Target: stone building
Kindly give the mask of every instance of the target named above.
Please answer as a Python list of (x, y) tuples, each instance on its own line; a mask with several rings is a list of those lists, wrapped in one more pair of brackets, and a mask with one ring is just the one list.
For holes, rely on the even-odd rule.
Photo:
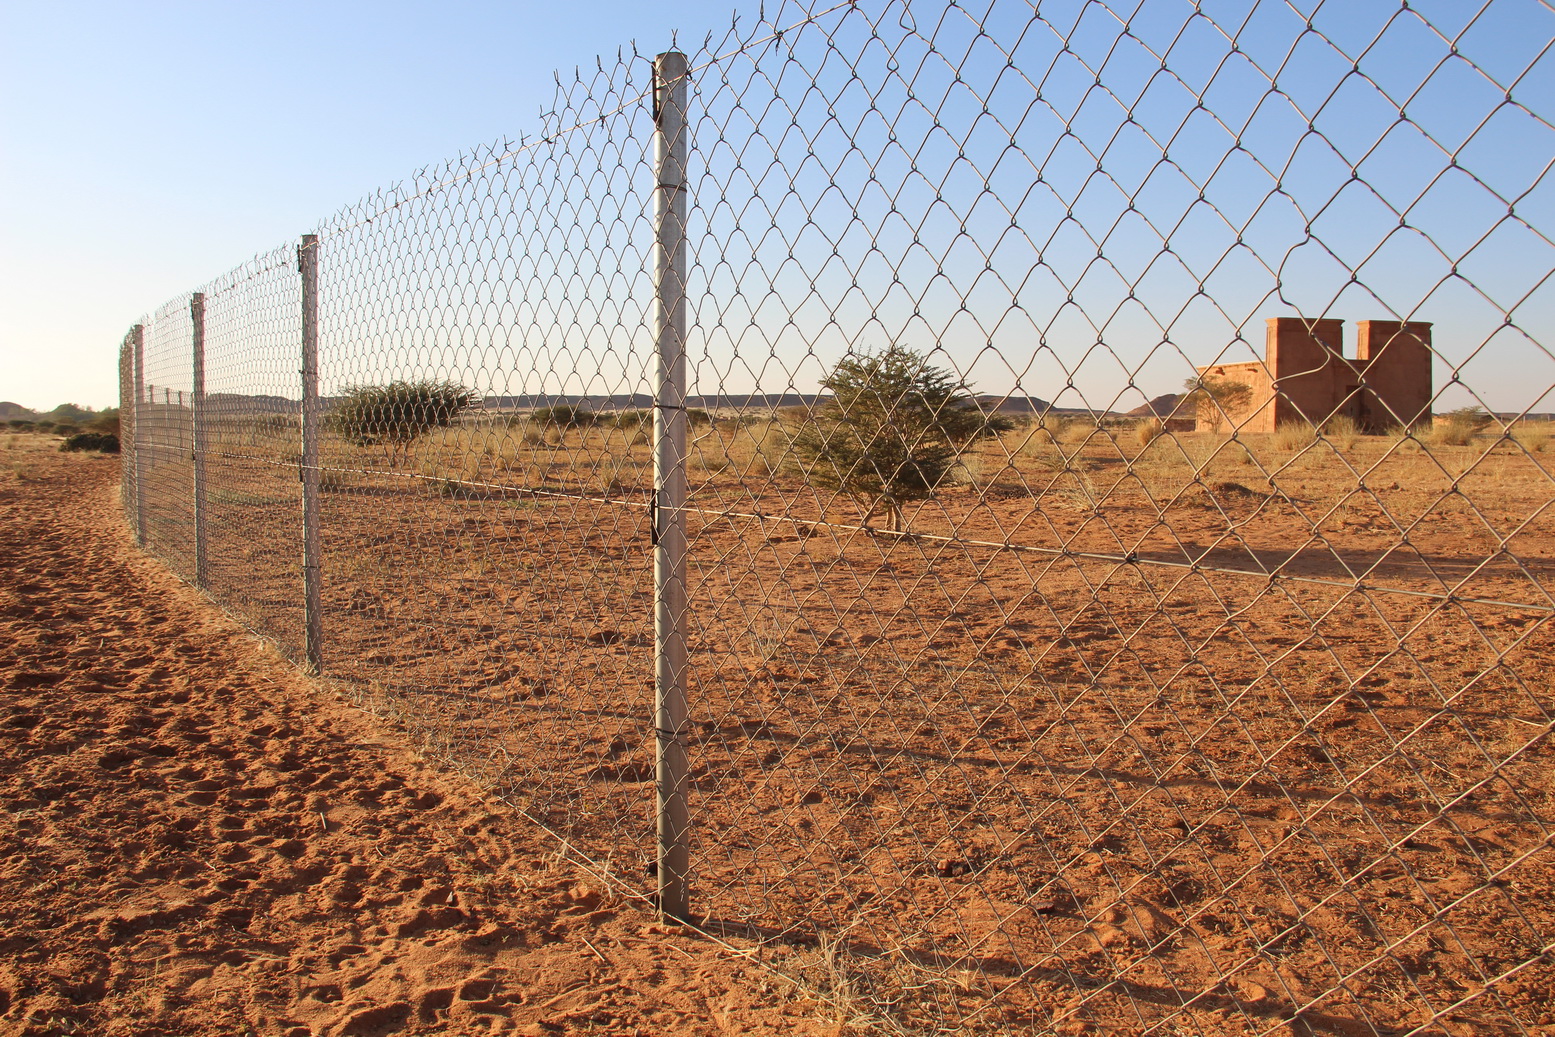
[(1280, 427), (1299, 424), (1320, 426), (1333, 417), (1349, 416), (1362, 431), (1377, 432), (1400, 426), (1428, 425), (1432, 422), (1431, 323), (1372, 320), (1357, 322), (1357, 356), (1345, 358), (1343, 346), (1343, 319), (1268, 318), (1265, 361), (1210, 365), (1197, 370), (1208, 386), (1218, 387), (1219, 405), (1212, 398), (1201, 399), (1196, 416), (1198, 430), (1237, 429), (1248, 432), (1271, 432)]

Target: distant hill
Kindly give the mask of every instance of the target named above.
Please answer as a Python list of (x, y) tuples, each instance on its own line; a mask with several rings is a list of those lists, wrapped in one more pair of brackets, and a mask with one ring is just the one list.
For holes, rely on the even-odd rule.
[(649, 408), (654, 404), (651, 395), (639, 393), (607, 395), (569, 394), (537, 394), (490, 395), (483, 398), (481, 404), (486, 410), (509, 411), (527, 411), (550, 406), (571, 406), (594, 412)]
[[(609, 395), (557, 394), (490, 395), (482, 399), (483, 406), (488, 410), (525, 411), (555, 405), (573, 406), (599, 412), (649, 408), (653, 406), (652, 396), (642, 393)], [(728, 410), (761, 411), (792, 407), (810, 407), (827, 398), (824, 394), (789, 392), (785, 393), (709, 394), (687, 396), (687, 407), (710, 411)], [(1006, 397), (983, 393), (975, 398), (987, 410), (1008, 414), (1039, 414), (1054, 409), (1050, 403), (1039, 398), (1022, 396)], [(1069, 413), (1060, 407), (1056, 413)]]
[(38, 420), (38, 414), (30, 409), (10, 401), (0, 401), (0, 420)]
[(83, 423), (92, 419), (96, 412), (91, 407), (84, 407), (71, 403), (62, 403), (46, 414), (47, 419), (59, 422)]
[(256, 413), (291, 414), (299, 412), (301, 407), (301, 401), (274, 395), (264, 394), (248, 395), (216, 392), (207, 394), (206, 401), (212, 413), (224, 415), (240, 415)]
[(1054, 408), (1050, 402), (1035, 397), (1023, 396), (1014, 396), (1006, 397), (993, 394), (978, 394), (975, 398), (978, 404), (986, 411), (1009, 415), (1028, 415), (1046, 413)]
[[(1037, 419), (1042, 416), (1117, 421), (1151, 416), (1190, 420), (1194, 417), (1180, 409), (1185, 394), (1165, 394), (1127, 412), (1099, 411), (1081, 407), (1061, 407), (1036, 396), (1004, 396), (985, 392), (974, 397), (984, 411), (1012, 417)], [(650, 410), (653, 406), (652, 395), (645, 393), (599, 394), (535, 393), (525, 394), (487, 395), (480, 400), (479, 409), (501, 413), (526, 412), (550, 406), (569, 406), (606, 414), (627, 410)], [(812, 408), (827, 399), (827, 394), (788, 392), (781, 393), (705, 394), (688, 396), (687, 407), (727, 415), (734, 412), (757, 413), (797, 407)], [(234, 394), (217, 392), (206, 397), (213, 412), (221, 415), (270, 414), (296, 415), (300, 410), (300, 401), (273, 394)], [(15, 403), (0, 402), (0, 419), (39, 420), (38, 414)], [(321, 402), (326, 413), (339, 403), (338, 398), (325, 397)], [(1547, 415), (1531, 414), (1527, 417), (1537, 420)]]
[[(1165, 394), (1127, 412), (1129, 417), (1148, 417), (1152, 416), (1164, 418), (1173, 415), (1178, 408), (1185, 394)], [(1191, 417), (1192, 415), (1177, 412), (1176, 417)]]

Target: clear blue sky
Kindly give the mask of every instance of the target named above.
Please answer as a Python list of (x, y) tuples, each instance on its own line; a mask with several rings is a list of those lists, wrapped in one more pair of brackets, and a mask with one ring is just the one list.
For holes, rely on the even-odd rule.
[(537, 128), (537, 112), (554, 94), (554, 72), (592, 63), (633, 40), (647, 56), (668, 48), (675, 28), (689, 46), (726, 27), (736, 7), (727, 0), (687, 0), (660, 6), (625, 0), (550, 2), (295, 0), (172, 2), (161, 0), (0, 0), (0, 398), (43, 409), (68, 401), (98, 408), (117, 404), (116, 346), (136, 317), (263, 250), (306, 231), (347, 203), (473, 146)]
[[(1256, 358), (1267, 316), (1334, 316), (1353, 321), (1404, 316), (1436, 322), (1438, 408), (1478, 401), (1498, 409), (1555, 410), (1555, 129), (1555, 12), (1539, 0), (1279, 0), (1133, 0), (1044, 0), (1034, 15), (1024, 0), (968, 0), (956, 9), (928, 0), (869, 0), (697, 77), (693, 102), (703, 154), (693, 159), (692, 272), (698, 391), (810, 390), (842, 348), (900, 342), (941, 356), (984, 390), (1029, 392), (1071, 406), (1131, 406), (1179, 387), (1197, 364)], [(675, 28), (688, 53), (723, 35), (735, 11), (727, 2), (674, 4), (665, 15), (615, 1), (577, 4), (397, 3), (135, 4), (7, 3), (0, 32), (0, 397), (42, 409), (67, 401), (101, 407), (117, 401), (115, 347), (129, 324), (169, 299), (311, 229), (359, 198), (492, 140), (535, 133), (561, 72), (635, 45), (645, 57), (669, 47)], [(438, 316), (425, 329), (462, 339), (463, 365), (488, 389), (562, 371), (539, 360), (582, 356), (574, 331), (523, 323), (462, 333)], [(468, 234), (500, 233), (508, 216), (488, 204)], [(522, 310), (527, 274), (496, 287)], [(547, 191), (555, 220), (576, 221), (567, 198)], [(511, 331), (524, 346), (494, 345)]]

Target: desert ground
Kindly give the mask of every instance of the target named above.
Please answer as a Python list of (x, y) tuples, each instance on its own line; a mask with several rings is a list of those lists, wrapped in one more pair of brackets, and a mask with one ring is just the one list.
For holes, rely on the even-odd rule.
[[(967, 452), (955, 482), (907, 509), (905, 535), (860, 529), (848, 503), (819, 492), (785, 462), (782, 416), (740, 415), (695, 429), (690, 466), (688, 616), (693, 906), (704, 929), (761, 952), (855, 1020), (882, 1016), (911, 1031), (983, 1033), (1517, 1035), (1551, 1030), (1555, 801), (1551, 764), (1555, 558), (1548, 426), (1468, 435), (1143, 435), (1131, 427), (1022, 428)], [(618, 420), (577, 429), (487, 415), (390, 451), (325, 440), (321, 475), (324, 662), (330, 688), (405, 727), (411, 743), (563, 841), (618, 889), (652, 888), (653, 641), (649, 447), (643, 429)], [(296, 660), (301, 650), (296, 430), (274, 414), (215, 425), (205, 469), (210, 595)], [(142, 437), (140, 521), (155, 552), (186, 579), (197, 570), (186, 415), (149, 411)]]
[(835, 1032), (836, 1013), (704, 938), (659, 924), (645, 904), (621, 898), (558, 857), (556, 845), (466, 778), (418, 754), (406, 734), (300, 675), (272, 650), (134, 547), (120, 511), (118, 458), (58, 453), (50, 437), (12, 436), (6, 441), (0, 478), (0, 1008), (0, 1033), (162, 1035), (467, 1033), (774, 1034)]

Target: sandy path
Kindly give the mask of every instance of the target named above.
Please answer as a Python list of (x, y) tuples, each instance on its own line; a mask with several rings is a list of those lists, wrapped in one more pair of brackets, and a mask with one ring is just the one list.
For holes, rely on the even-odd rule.
[(705, 943), (655, 924), (651, 916), (560, 867), (537, 832), (489, 807), (462, 779), (416, 757), (404, 737), (319, 691), (196, 594), (135, 551), (117, 514), (117, 460), (18, 448), (13, 437), (0, 494), (0, 1033), (209, 1034), (565, 1033), (829, 1033), (816, 1008)]

